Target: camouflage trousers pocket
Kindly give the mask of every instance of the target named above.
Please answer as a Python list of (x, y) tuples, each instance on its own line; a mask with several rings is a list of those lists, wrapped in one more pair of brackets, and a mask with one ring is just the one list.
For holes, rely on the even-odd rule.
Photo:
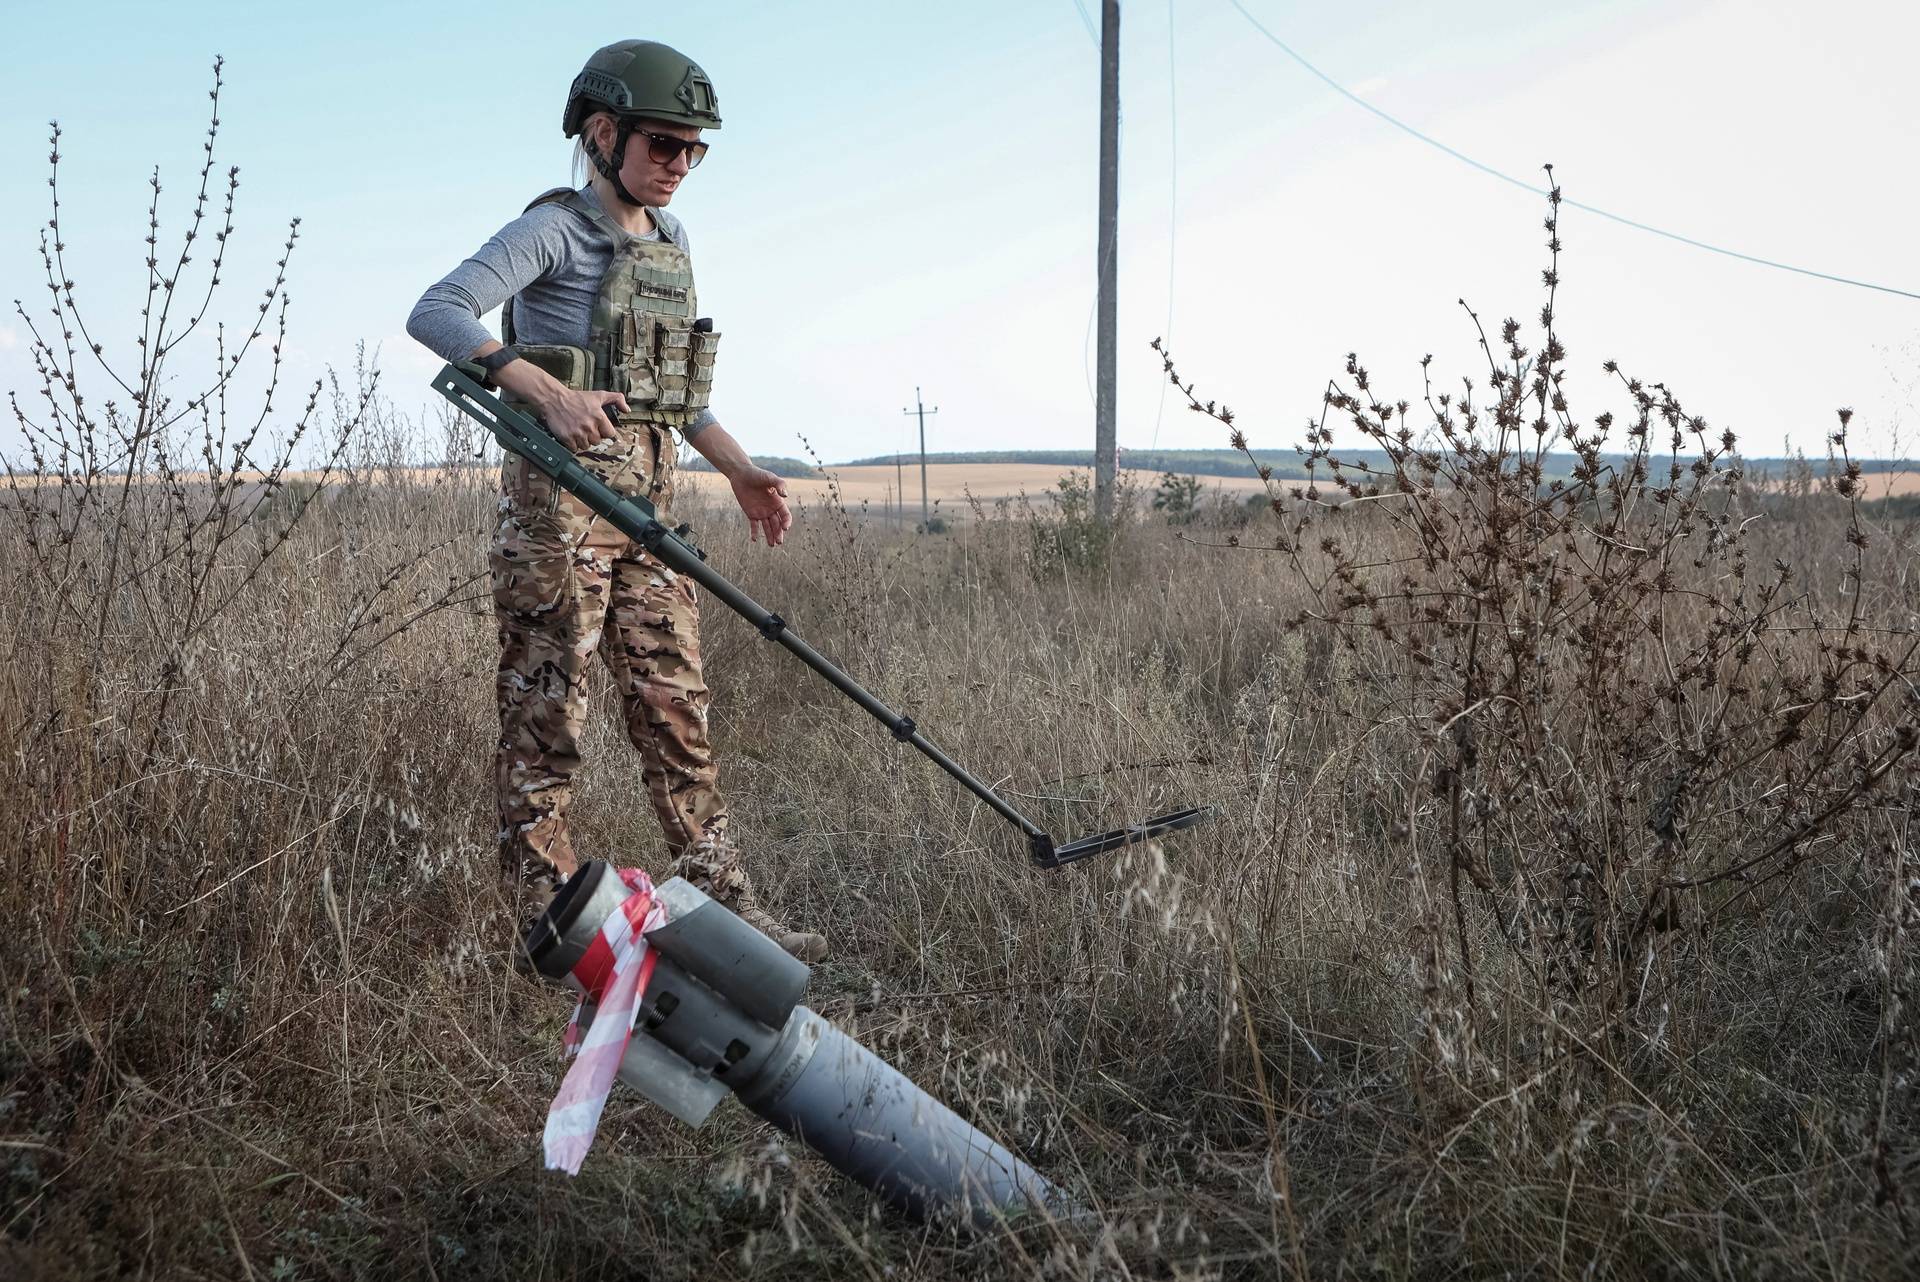
[(664, 428), (655, 428), (658, 440), (657, 461), (648, 481), (645, 496), (658, 512), (664, 514), (671, 506), (675, 488), (677, 453), (672, 433)]
[(549, 521), (556, 517), (560, 509), (562, 490), (553, 480), (521, 456), (508, 454), (503, 461), (501, 475), (501, 512), (516, 522)]
[[(509, 455), (503, 462), (501, 478), (503, 512), (519, 521), (546, 521), (572, 518), (584, 524), (593, 518), (589, 509), (539, 468), (518, 455)], [(585, 469), (616, 490), (626, 493), (641, 492), (659, 468), (650, 436), (666, 434), (646, 425), (622, 422), (616, 435), (574, 455)]]
[(510, 632), (523, 638), (553, 631), (577, 629), (583, 609), (576, 564), (580, 552), (559, 521), (505, 522), (494, 538), (488, 557), (490, 588), (495, 617), (504, 644)]

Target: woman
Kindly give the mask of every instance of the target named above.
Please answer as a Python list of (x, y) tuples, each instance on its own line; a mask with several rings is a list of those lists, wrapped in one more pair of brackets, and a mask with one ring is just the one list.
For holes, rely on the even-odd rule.
[[(701, 131), (721, 126), (710, 80), (696, 64), (664, 44), (629, 40), (598, 50), (572, 84), (562, 127), (592, 170), (587, 187), (549, 190), (420, 299), (407, 331), (445, 359), (478, 361), (510, 401), (530, 409), (583, 463), (615, 488), (671, 503), (676, 431), (724, 474), (748, 522), (750, 539), (778, 547), (792, 523), (781, 478), (755, 465), (707, 407), (718, 335), (699, 317), (685, 230), (663, 208), (707, 150)], [(675, 860), (674, 869), (808, 962), (826, 956), (822, 935), (786, 929), (759, 907), (731, 842), (709, 743), (694, 586), (644, 552), (522, 459), (510, 457), (503, 468), (501, 516), (491, 551), (492, 586), (501, 643), (497, 688), (501, 720), (497, 774), (502, 859), (508, 878), (540, 907), (578, 863), (567, 824), (591, 655), (597, 649), (621, 690), (627, 734), (643, 758), (651, 799)], [(501, 304), (504, 343), (495, 341), (478, 318)]]

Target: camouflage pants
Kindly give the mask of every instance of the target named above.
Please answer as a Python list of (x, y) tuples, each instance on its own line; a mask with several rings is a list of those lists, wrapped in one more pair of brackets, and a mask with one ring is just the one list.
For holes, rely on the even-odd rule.
[[(503, 872), (514, 889), (540, 897), (578, 866), (566, 819), (586, 710), (588, 666), (597, 651), (619, 690), (626, 734), (641, 756), (650, 798), (679, 874), (718, 897), (730, 898), (746, 885), (726, 833), (727, 817), (707, 734), (708, 690), (701, 671), (696, 586), (657, 561), (541, 473), (515, 456), (503, 468), (500, 516), (489, 559), (500, 648), (496, 689), (501, 722), (496, 774)], [(583, 463), (619, 491), (644, 494), (663, 510), (672, 499), (673, 443), (667, 429), (624, 423), (618, 436), (578, 455)]]

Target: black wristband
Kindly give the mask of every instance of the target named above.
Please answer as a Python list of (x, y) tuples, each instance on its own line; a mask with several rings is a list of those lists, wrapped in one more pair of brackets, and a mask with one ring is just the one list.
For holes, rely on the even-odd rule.
[(494, 373), (513, 361), (521, 358), (520, 353), (511, 345), (503, 345), (491, 353), (477, 358), (475, 362), (490, 374)]

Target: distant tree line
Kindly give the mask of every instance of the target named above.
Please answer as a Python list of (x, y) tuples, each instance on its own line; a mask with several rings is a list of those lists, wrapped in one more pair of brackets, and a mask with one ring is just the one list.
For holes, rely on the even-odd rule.
[[(1190, 450), (1121, 450), (1120, 466), (1132, 470), (1229, 477), (1253, 477), (1256, 469), (1243, 452), (1226, 449)], [(1093, 467), (1092, 450), (1025, 450), (1021, 451), (971, 451), (928, 454), (929, 464), (1022, 464), (1085, 468)], [(885, 455), (859, 459), (837, 466), (894, 466), (897, 456), (910, 466), (918, 463), (918, 454)], [(1275, 476), (1298, 476), (1304, 474), (1290, 465), (1283, 464), (1275, 468)]]
[[(754, 462), (782, 477), (800, 479), (817, 476), (819, 472), (813, 464), (794, 458), (782, 456), (756, 456)], [(718, 470), (704, 457), (695, 455), (679, 464), (683, 470), (706, 473), (713, 473)]]

